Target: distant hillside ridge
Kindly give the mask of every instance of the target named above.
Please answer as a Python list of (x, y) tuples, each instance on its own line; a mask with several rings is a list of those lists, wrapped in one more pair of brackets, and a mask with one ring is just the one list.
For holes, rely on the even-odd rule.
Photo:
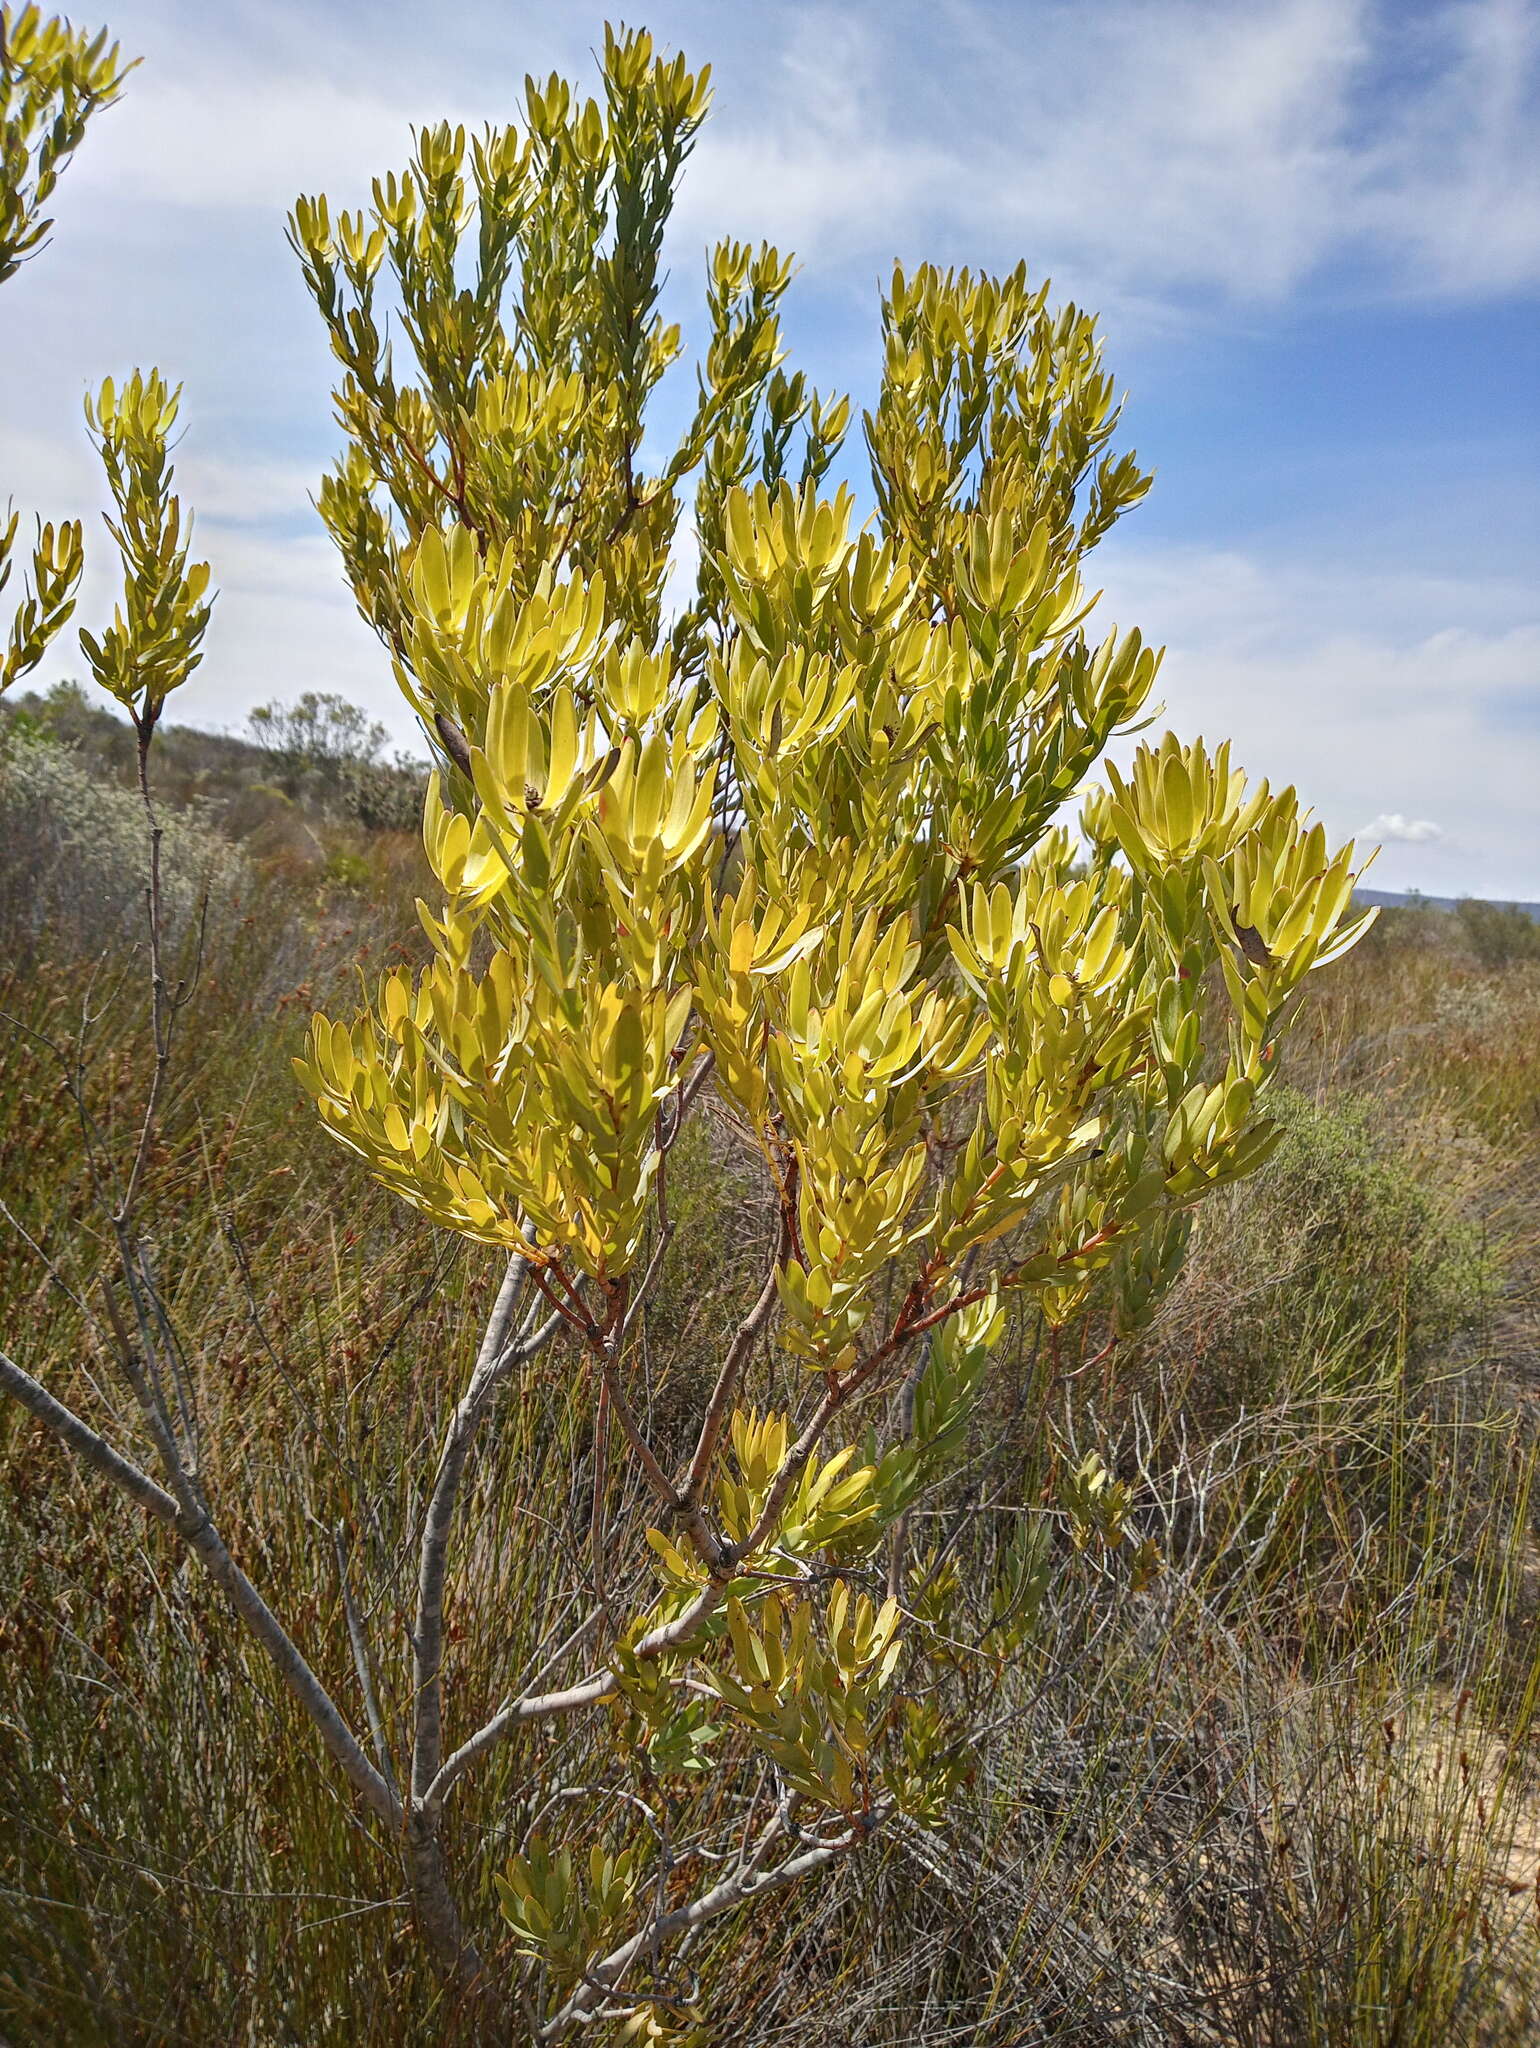
[(1501, 909), (1518, 911), (1540, 923), (1540, 902), (1495, 898), (1476, 899), (1426, 895), (1419, 891), (1391, 892), (1361, 888), (1355, 891), (1355, 900), (1367, 906), (1402, 909), (1430, 909), (1452, 913), (1458, 910), (1461, 903), (1473, 900), (1488, 903)]
[[(234, 839), (272, 840), (283, 809), (293, 812), (292, 823), (347, 822), (368, 833), (383, 830), (417, 836), (428, 763), (399, 751), (386, 760), (387, 733), (356, 706), (331, 693), (305, 692), (295, 705), (258, 706), (244, 734), (168, 723), (157, 734), (157, 794), (166, 802), (204, 806), (219, 829)], [(63, 682), (44, 693), (22, 691), (0, 703), (0, 746), (9, 735), (45, 738), (69, 748), (89, 771), (107, 781), (131, 787), (135, 777), (133, 732), (124, 718), (74, 682)], [(1394, 910), (1458, 912), (1463, 902), (1494, 912), (1514, 912), (1540, 925), (1540, 901), (1461, 898), (1363, 888), (1354, 892), (1359, 904)]]
[[(259, 705), (250, 715), (244, 735), (165, 722), (156, 734), (156, 795), (170, 804), (201, 807), (227, 836), (301, 840), (315, 823), (352, 824), (367, 832), (418, 833), (428, 764), (400, 752), (387, 759), (388, 732), (364, 712), (335, 694), (311, 691), (292, 704)], [(45, 693), (23, 692), (0, 703), (0, 742), (33, 740), (68, 748), (85, 769), (102, 781), (133, 787), (136, 775), (134, 736), (128, 722), (74, 682), (60, 682)]]

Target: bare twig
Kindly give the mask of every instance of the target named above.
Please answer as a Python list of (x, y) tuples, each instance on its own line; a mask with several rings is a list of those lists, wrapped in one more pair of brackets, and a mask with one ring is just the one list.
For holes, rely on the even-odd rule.
[(734, 1335), (710, 1397), (693, 1458), (679, 1493), (686, 1506), (695, 1506), (701, 1498), (739, 1376), (771, 1314), (777, 1298), (777, 1274), (789, 1251), (789, 1235), (783, 1218), (780, 1243), (761, 1293)]
[(413, 1801), (419, 1803), (442, 1761), (441, 1673), (444, 1587), (450, 1537), (466, 1459), (493, 1394), (516, 1363), (533, 1353), (533, 1340), (509, 1343), (509, 1334), (528, 1270), (527, 1262), (516, 1253), (509, 1260), (466, 1391), (450, 1422), (424, 1524), (419, 1561), (419, 1588), (414, 1643), (415, 1716), (411, 1785)]
[(397, 1789), (362, 1623), (351, 1590), (345, 1525), (339, 1520), (332, 1532), (345, 1617), (356, 1670), (380, 1773), (394, 1794)]
[(170, 1063), (175, 1009), (165, 978), (162, 951), (161, 850), (163, 835), (149, 787), (148, 769), (151, 729), (140, 725), (137, 744), (138, 787), (149, 827), (150, 856), (148, 915), (151, 979), (151, 1019), (154, 1061), (138, 1138), (124, 1189), (112, 1221), (121, 1229), (129, 1224), (142, 1174), (154, 1139), (158, 1109)]
[[(522, 1720), (534, 1720), (543, 1716), (521, 1712), (534, 1696), (522, 1689), (519, 1694), (504, 1701), (490, 1721), (447, 1759), (420, 1803), (429, 1811), (440, 1807), (449, 1789), (465, 1771)], [(603, 1617), (603, 1608), (595, 1608), (545, 1661), (527, 1682), (527, 1686), (539, 1685), (588, 1636)]]
[(612, 1996), (637, 1959), (754, 1897), (777, 1890), (819, 1870), (869, 1839), (888, 1817), (889, 1809), (881, 1807), (870, 1810), (842, 1836), (818, 1844), (767, 1870), (764, 1866), (785, 1829), (779, 1816), (765, 1829), (745, 1863), (731, 1876), (687, 1904), (653, 1917), (645, 1926), (585, 1972), (585, 1981), (541, 2030), (540, 2041), (558, 2042)]
[(206, 1512), (191, 1511), (108, 1443), (6, 1355), (0, 1352), (0, 1385), (78, 1456), (174, 1532), (201, 1561), (249, 1631), (263, 1647), (286, 1686), (320, 1733), (323, 1743), (368, 1808), (394, 1830), (402, 1821), (401, 1803), (365, 1755), (333, 1701), (285, 1629), (230, 1554)]

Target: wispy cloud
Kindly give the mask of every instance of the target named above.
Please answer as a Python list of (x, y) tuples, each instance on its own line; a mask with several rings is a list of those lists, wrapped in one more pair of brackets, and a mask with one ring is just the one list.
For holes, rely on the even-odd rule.
[(1041, 1), (1028, 9), (994, 0), (955, 0), (940, 9), (781, 8), (779, 47), (731, 116), (702, 146), (702, 171), (688, 204), (704, 228), (743, 220), (791, 242), (819, 269), (865, 257), (880, 262), (920, 241), (960, 260), (1009, 261), (1022, 251), (1074, 290), (1158, 306), (1197, 291), (1265, 304), (1313, 274), (1352, 259), (1376, 291), (1460, 297), (1510, 289), (1540, 279), (1540, 67), (1534, 9), (1524, 0), (1458, 0), (1414, 11), (1356, 0), (1279, 0), (1239, 9), (1228, 0)]
[[(804, 261), (792, 315), (802, 359), (820, 382), (869, 374), (873, 282), (893, 257), (1031, 267), (1106, 314), (1120, 361), (1130, 333), (1171, 335), (1195, 376), (1217, 324), (1279, 334), (1386, 295), (1476, 325), (1486, 300), (1540, 286), (1540, 0), (899, 0), (724, 9), (703, 0), (656, 0), (646, 12), (659, 36), (716, 65), (718, 108), (688, 174), (672, 255), (680, 294), (694, 294), (702, 245), (717, 233), (764, 235)], [(588, 80), (602, 10), (554, 9), (536, 0), (464, 0), (449, 34), (424, 38), (422, 10), (403, 1), (255, 0), (121, 0), (113, 26), (147, 61), (60, 186), (55, 245), (7, 286), (0, 340), (0, 489), (29, 511), (89, 517), (97, 535), (81, 617), (110, 604), (112, 564), (95, 521), (102, 495), (80, 420), (80, 394), (106, 372), (155, 361), (188, 386), (179, 476), (222, 593), (205, 664), (185, 694), (182, 715), (231, 726), (264, 699), (335, 687), (406, 732), (398, 696), (306, 501), (337, 437), (326, 396), (335, 369), (282, 239), (283, 212), (301, 189), (357, 205), (374, 174), (403, 160), (412, 121), (511, 119), (526, 71), (561, 67)], [(1540, 779), (1540, 631), (1532, 588), (1490, 571), (1499, 541), (1513, 560), (1528, 512), (1464, 483), (1455, 446), (1423, 470), (1417, 491), (1350, 489), (1322, 455), (1319, 506), (1289, 533), (1267, 525), (1265, 483), (1251, 494), (1242, 532), (1196, 501), (1182, 515), (1187, 544), (1129, 539), (1105, 550), (1106, 613), (1170, 643), (1162, 687), (1178, 730), (1234, 734), (1238, 759), (1304, 791), (1339, 833), (1372, 816), (1387, 887), (1427, 880), (1480, 893), (1537, 895), (1533, 792)], [(1294, 423), (1275, 414), (1236, 455), (1238, 472), (1284, 460)], [(1416, 564), (1390, 569), (1402, 533)], [(1437, 423), (1408, 418), (1407, 445)], [(79, 668), (66, 647), (52, 673)]]
[(1399, 812), (1382, 814), (1357, 830), (1355, 839), (1373, 843), (1391, 841), (1413, 845), (1428, 845), (1446, 837), (1443, 827), (1431, 820), (1407, 818)]
[(409, 145), (410, 124), (424, 112), (412, 95), (378, 96), (279, 66), (252, 71), (218, 70), (202, 62), (191, 76), (158, 69), (139, 75), (71, 171), (72, 197), (138, 206), (164, 206), (179, 212), (257, 211), (270, 232), (300, 191), (367, 185), (360, 172), (397, 164)]
[[(813, 268), (886, 262), (910, 243), (993, 264), (1024, 252), (1072, 288), (1159, 304), (1197, 290), (1266, 303), (1320, 269), (1352, 257), (1402, 293), (1464, 296), (1511, 289), (1540, 279), (1540, 30), (1533, 0), (1444, 0), (1408, 7), (1377, 0), (1032, 0), (864, 0), (731, 11), (662, 0), (649, 13), (658, 34), (717, 64), (719, 118), (702, 139), (683, 219), (702, 234), (755, 232), (797, 249)], [(524, 71), (562, 62), (586, 74), (594, 24), (523, 0), (458, 8), (454, 35), (421, 49), (421, 16), (399, 3), (374, 8), (366, 42), (349, 33), (343, 10), (231, 7), (196, 23), (171, 0), (144, 0), (122, 32), (151, 58), (70, 174), (74, 194), (95, 203), (265, 215), (270, 231), (297, 191), (326, 188), (360, 198), (372, 170), (398, 162), (414, 120), (506, 121), (518, 110)]]
[(1540, 18), (1530, 0), (1454, 0), (1423, 13), (1384, 8), (1377, 55), (1382, 66), (1398, 48), (1419, 67), (1420, 76), (1383, 98), (1361, 154), (1351, 207), (1353, 230), (1362, 243), (1378, 244), (1406, 287), (1458, 296), (1523, 288), (1540, 278)]

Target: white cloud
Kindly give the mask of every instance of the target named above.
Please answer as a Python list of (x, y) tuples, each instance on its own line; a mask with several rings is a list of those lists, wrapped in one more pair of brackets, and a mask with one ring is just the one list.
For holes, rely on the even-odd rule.
[[(1395, 288), (1419, 295), (1501, 292), (1540, 278), (1540, 37), (1534, 0), (1449, 0), (1411, 12), (1372, 0), (1033, 0), (786, 4), (771, 10), (708, 10), (669, 0), (654, 9), (659, 35), (717, 63), (718, 103), (684, 187), (682, 246), (724, 231), (768, 236), (820, 269), (861, 264), (863, 284), (899, 250), (998, 263), (1025, 251), (1037, 269), (1106, 306), (1147, 302), (1152, 311), (1191, 289), (1267, 302), (1339, 258), (1368, 259)], [(65, 204), (255, 214), (272, 236), (297, 191), (329, 189), (338, 203), (357, 203), (372, 173), (401, 161), (414, 120), (507, 120), (519, 109), (523, 71), (559, 62), (592, 86), (586, 23), (519, 0), (460, 8), (454, 34), (421, 49), (421, 15), (391, 3), (375, 8), (365, 43), (328, 9), (228, 7), (211, 23), (146, 0), (127, 39), (149, 59), (68, 173)]]
[(1540, 279), (1540, 125), (1535, 118), (1540, 55), (1531, 0), (1451, 0), (1412, 19), (1369, 0), (1276, 0), (1241, 8), (1226, 0), (1037, 1), (1029, 11), (997, 0), (954, 0), (923, 17), (866, 6), (778, 9), (779, 50), (759, 49), (751, 94), (726, 65), (722, 119), (703, 141), (686, 213), (709, 232), (764, 232), (823, 269), (860, 259), (876, 267), (921, 245), (952, 260), (1012, 262), (1020, 251), (1064, 286), (1107, 307), (1155, 309), (1192, 290), (1266, 303), (1343, 258), (1373, 267), (1377, 286), (1418, 296), (1483, 295)]
[(1387, 12), (1387, 36), (1403, 39), (1426, 66), (1425, 83), (1396, 97), (1363, 154), (1354, 202), (1357, 233), (1398, 254), (1412, 279), (1453, 294), (1508, 290), (1533, 283), (1540, 272), (1540, 126), (1536, 105), (1540, 68), (1540, 18), (1530, 0), (1458, 0), (1406, 25)]
[[(673, 257), (685, 283), (712, 233), (762, 234), (799, 253), (817, 287), (792, 310), (859, 293), (871, 342), (870, 283), (894, 255), (1001, 264), (1026, 251), (1035, 270), (1128, 326), (1182, 328), (1199, 363), (1205, 334), (1193, 300), (1255, 308), (1258, 323), (1311, 308), (1308, 281), (1330, 272), (1334, 302), (1386, 291), (1468, 301), (1540, 281), (1540, 139), (1536, 0), (1443, 0), (1411, 10), (1366, 0), (863, 0), (751, 10), (658, 0), (658, 33), (718, 65), (718, 111), (687, 174)], [(374, 173), (402, 160), (414, 118), (509, 119), (525, 72), (558, 62), (589, 80), (593, 21), (524, 0), (467, 0), (450, 34), (424, 44), (421, 10), (382, 0), (362, 34), (356, 10), (234, 0), (211, 13), (184, 0), (127, 0), (115, 26), (149, 60), (64, 176), (54, 245), (5, 288), (0, 350), (1, 492), (50, 516), (88, 516), (97, 539), (80, 617), (99, 619), (112, 594), (96, 474), (78, 414), (80, 393), (106, 371), (155, 360), (188, 385), (179, 476), (222, 593), (204, 666), (183, 697), (182, 716), (231, 726), (262, 700), (334, 687), (409, 733), (388, 669), (305, 502), (337, 437), (325, 397), (334, 366), (281, 237), (283, 211), (302, 188), (357, 204)], [(1300, 786), (1337, 832), (1441, 821), (1443, 837), (1414, 839), (1386, 830), (1378, 880), (1536, 897), (1534, 794), (1540, 783), (1540, 635), (1532, 589), (1482, 570), (1484, 536), (1522, 532), (1522, 521), (1490, 501), (1412, 493), (1419, 551), (1448, 548), (1447, 574), (1374, 569), (1367, 522), (1322, 538), (1333, 479), (1325, 470), (1315, 533), (1235, 545), (1110, 544), (1100, 570), (1112, 615), (1170, 643), (1162, 685), (1178, 730), (1232, 735), (1247, 766)], [(802, 354), (823, 380), (847, 331), (828, 319)], [(1381, 491), (1381, 549), (1398, 501)], [(61, 649), (53, 673), (79, 672), (79, 655)]]
[(1167, 723), (1184, 736), (1231, 737), (1237, 763), (1279, 785), (1292, 782), (1338, 836), (1349, 837), (1364, 817), (1441, 821), (1443, 837), (1412, 840), (1367, 830), (1384, 841), (1374, 877), (1382, 886), (1508, 897), (1536, 894), (1535, 790), (1540, 784), (1540, 630), (1532, 587), (1500, 580), (1363, 572), (1335, 558), (1125, 542), (1106, 550), (1096, 579), (1108, 587), (1101, 616), (1140, 628), (1168, 648), (1159, 683)]
[(164, 66), (133, 77), (121, 103), (103, 121), (69, 173), (69, 200), (192, 210), (261, 209), (270, 232), (299, 193), (332, 187), (348, 202), (367, 195), (369, 175), (400, 162), (409, 147), (409, 125), (422, 111), (410, 98), (381, 99), (342, 87), (327, 78), (279, 71), (241, 73), (201, 67), (196, 75), (168, 73)]
[[(196, 416), (177, 446), (174, 458), (178, 492), (200, 521), (240, 525), (313, 518), (309, 501), (318, 481), (316, 473), (301, 463), (215, 452), (207, 446), (208, 435)], [(22, 427), (7, 435), (5, 487), (18, 505), (41, 508), (50, 517), (81, 517), (92, 521), (95, 511), (106, 509), (107, 499), (100, 467), (82, 422), (79, 432), (67, 436)]]
[(394, 682), (388, 658), (372, 631), (357, 614), (333, 544), (323, 533), (304, 539), (276, 540), (207, 522), (201, 540), (214, 565), (220, 591), (209, 633), (205, 661), (176, 699), (173, 717), (215, 729), (238, 729), (254, 705), (275, 700), (292, 701), (306, 690), (335, 691), (382, 719), (400, 743), (418, 743), (417, 727)]
[(921, 133), (894, 102), (892, 68), (883, 64), (885, 36), (850, 13), (787, 8), (786, 34), (776, 62), (756, 79), (756, 91), (745, 102), (728, 81), (718, 88), (717, 116), (704, 130), (682, 190), (677, 217), (682, 244), (725, 236), (767, 239), (821, 269), (858, 258), (891, 262), (900, 238), (907, 239), (972, 184), (966, 140), (952, 133)]
[[(1029, 248), (1044, 246), (1092, 264), (1099, 275), (1125, 278), (1162, 291), (1194, 284), (1267, 299), (1286, 290), (1318, 260), (1334, 206), (1341, 200), (1343, 143), (1349, 96), (1368, 44), (1363, 0), (1283, 0), (1272, 6), (1234, 8), (1183, 0), (1156, 9), (1125, 2), (1095, 12), (1053, 7), (1049, 46), (1011, 54), (1005, 79), (1026, 86), (1030, 68), (1039, 81), (991, 138), (1001, 220)], [(1042, 77), (1055, 77), (1052, 119), (1044, 119)]]
[(1398, 812), (1384, 813), (1358, 829), (1354, 836), (1358, 840), (1373, 842), (1393, 841), (1414, 845), (1430, 844), (1446, 837), (1443, 827), (1431, 820), (1411, 820)]

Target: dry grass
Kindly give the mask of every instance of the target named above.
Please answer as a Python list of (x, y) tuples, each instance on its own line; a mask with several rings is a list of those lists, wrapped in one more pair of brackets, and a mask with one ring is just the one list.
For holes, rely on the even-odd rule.
[[(954, 1492), (926, 1505), (916, 1542), (936, 1558), (971, 1505), (949, 1712), (992, 1723), (946, 1832), (905, 1827), (827, 1883), (710, 1928), (680, 1961), (678, 1997), (709, 2011), (716, 2043), (1098, 2045), (1518, 2046), (1535, 2032), (1537, 1573), (1533, 1506), (1534, 1252), (1540, 1209), (1540, 969), (1479, 964), (1454, 919), (1387, 922), (1336, 975), (1297, 1038), (1287, 1140), (1266, 1174), (1211, 1210), (1160, 1322), (1106, 1374), (1073, 1372), (1102, 1343), (1102, 1303), (1067, 1347), (1018, 1329)], [(157, 1534), (66, 1465), (28, 1422), (0, 1413), (0, 2038), (11, 2048), (438, 2043), (456, 2036), (399, 1908), (395, 1856), (358, 1818), (252, 1647)], [(353, 1711), (335, 1531), (378, 1640), (404, 1640), (420, 1488), (490, 1288), (486, 1265), (411, 1222), (318, 1137), (285, 1065), (302, 1012), (405, 927), (399, 867), (339, 883), (254, 869), (210, 924), (204, 974), (148, 1195), (154, 1257), (201, 1411), (208, 1475), (237, 1547)], [(71, 1106), (43, 1034), (70, 1051), (84, 1004), (110, 1003), (86, 1036), (85, 1090), (109, 1141), (131, 1123), (144, 1020), (121, 935), (85, 911), (30, 924), (0, 1006), (13, 1020), (0, 1073), (0, 1193), (81, 1298), (101, 1261)], [(553, 1585), (578, 1584), (592, 1478), (588, 1396), (571, 1356), (554, 1351), (522, 1387), (473, 1473), (480, 1536), (451, 1589), (455, 1716), (467, 1727), (526, 1662), (549, 1620)], [(678, 1236), (637, 1364), (659, 1432), (713, 1356), (760, 1235), (728, 1137), (707, 1124), (675, 1174)], [(1164, 1568), (1148, 1586), (1067, 1544), (1019, 1659), (991, 1654), (987, 1605), (1008, 1582), (1023, 1520), (1056, 1517), (1065, 1471), (1092, 1445), (1129, 1485)], [(500, 1940), (490, 1886), (553, 1772), (586, 1784), (581, 1729), (509, 1746), (458, 1806), (452, 1853), (489, 1941)], [(89, 1325), (14, 1230), (0, 1238), (0, 1324), (32, 1367), (100, 1415)], [(10, 914), (69, 877), (3, 833)], [(677, 1797), (680, 1837), (743, 1791), (734, 1774)], [(400, 1657), (381, 1667), (382, 1711), (393, 1728), (407, 1709)], [(603, 1786), (571, 1807), (586, 1828), (605, 1807)], [(774, 1392), (773, 1349), (751, 1393)]]

